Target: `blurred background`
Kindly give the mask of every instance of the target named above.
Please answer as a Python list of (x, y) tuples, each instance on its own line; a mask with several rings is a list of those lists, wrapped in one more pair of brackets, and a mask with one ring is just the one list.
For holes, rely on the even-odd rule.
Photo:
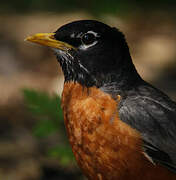
[(96, 19), (118, 28), (125, 33), (135, 65), (144, 79), (166, 92), (171, 97), (176, 100), (176, 0), (160, 0), (156, 1), (146, 0), (110, 0), (91, 0), (87, 1), (75, 0), (30, 0), (26, 1), (20, 0), (10, 0), (8, 1), (1, 1), (0, 10), (0, 180), (61, 180), (70, 179), (81, 180), (85, 179), (76, 165), (69, 145), (66, 137), (62, 113), (60, 106), (60, 95), (62, 90), (63, 80), (63, 75), (52, 51), (47, 48), (27, 42), (24, 42), (24, 38), (32, 34), (40, 32), (52, 32), (62, 25), (71, 21), (83, 19)]

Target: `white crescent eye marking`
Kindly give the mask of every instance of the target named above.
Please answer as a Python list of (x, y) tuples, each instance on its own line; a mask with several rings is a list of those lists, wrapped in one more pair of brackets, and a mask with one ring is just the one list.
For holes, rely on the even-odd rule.
[(99, 33), (92, 31), (87, 31), (87, 33), (92, 33), (95, 37), (99, 37), (101, 36), (97, 34)]
[(93, 45), (97, 44), (98, 41), (95, 41), (91, 44), (87, 45), (83, 44), (79, 46), (79, 49), (84, 50), (88, 49), (90, 47), (95, 46)]
[[(87, 45), (83, 44), (79, 46), (79, 49), (84, 50), (88, 49), (90, 47), (95, 46), (93, 45), (97, 44), (98, 41), (95, 41), (91, 44)], [(92, 34), (96, 37), (100, 37), (100, 36), (97, 32), (91, 31), (87, 31), (87, 33), (91, 33)], [(82, 34), (81, 33), (81, 35), (82, 35)]]
[[(75, 33), (73, 33), (69, 36), (72, 38), (82, 38), (80, 37), (84, 34), (82, 32), (76, 35)], [(92, 33), (95, 37), (99, 37), (101, 36), (97, 34), (99, 33), (92, 31), (88, 31), (85, 33)]]
[[(79, 49), (84, 50), (88, 49), (90, 47), (95, 46), (93, 45), (97, 44), (98, 41), (95, 41), (91, 44), (87, 45), (83, 44), (79, 46)], [(81, 38), (83, 34), (83, 32), (82, 32), (78, 34), (73, 33), (69, 36), (72, 38)], [(91, 31), (87, 31), (86, 33), (90, 33), (94, 35), (96, 37), (100, 37), (100, 35), (96, 32), (89, 30)]]

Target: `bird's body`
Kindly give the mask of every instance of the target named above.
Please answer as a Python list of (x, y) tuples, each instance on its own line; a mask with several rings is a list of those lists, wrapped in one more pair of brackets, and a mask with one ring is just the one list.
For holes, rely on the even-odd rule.
[(92, 180), (139, 180), (167, 180), (175, 180), (176, 176), (175, 175), (159, 165), (153, 165), (143, 153), (142, 142), (142, 138), (139, 132), (120, 120), (118, 110), (117, 111), (120, 101), (120, 96), (117, 96), (116, 100), (109, 95), (94, 87), (92, 88), (84, 88), (78, 83), (68, 82), (70, 83), (65, 83), (62, 98), (62, 106), (64, 114), (65, 123), (70, 143), (76, 159), (79, 165), (88, 178)]
[(65, 78), (64, 88), (62, 96), (62, 105), (65, 123), (72, 149), (79, 165), (87, 177), (91, 180), (151, 180), (176, 180), (176, 103), (172, 101), (169, 97), (143, 80), (137, 72), (133, 64), (129, 53), (128, 46), (122, 33), (117, 30), (97, 21), (86, 20), (84, 21), (77, 21), (66, 25), (60, 28), (54, 33), (48, 35), (39, 34), (29, 38), (28, 40), (53, 47), (63, 71)]

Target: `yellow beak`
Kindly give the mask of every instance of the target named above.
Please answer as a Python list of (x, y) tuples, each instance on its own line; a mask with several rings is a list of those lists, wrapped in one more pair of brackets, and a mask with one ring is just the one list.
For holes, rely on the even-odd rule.
[(59, 41), (54, 38), (55, 33), (38, 33), (36, 34), (28, 37), (24, 40), (32, 42), (46, 46), (47, 46), (58, 49), (62, 50), (67, 51), (67, 50), (76, 49), (76, 48), (67, 43), (60, 41)]

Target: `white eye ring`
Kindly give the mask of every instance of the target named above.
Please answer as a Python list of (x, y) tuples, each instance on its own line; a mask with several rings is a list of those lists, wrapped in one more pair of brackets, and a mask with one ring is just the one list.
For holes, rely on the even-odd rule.
[(89, 31), (86, 33), (91, 33), (92, 34), (96, 37), (100, 37), (101, 36), (97, 34), (99, 33), (93, 31)]
[[(97, 42), (96, 37), (100, 37), (98, 34), (98, 33), (92, 31), (88, 31), (87, 33), (81, 35), (81, 38), (80, 36), (82, 43), (83, 44), (79, 46), (79, 49), (84, 50), (88, 49), (90, 47), (95, 46), (93, 45), (97, 44), (98, 40)], [(90, 41), (86, 43), (86, 39), (83, 39), (85, 35), (90, 35), (91, 36), (92, 35), (91, 39), (92, 37), (92, 39), (87, 41)]]
[(93, 44), (94, 42), (95, 40), (96, 42), (96, 36), (95, 38), (94, 34), (90, 33), (86, 33), (82, 35), (81, 40), (82, 44), (87, 45)]
[(97, 44), (98, 42), (99, 41), (95, 41), (91, 44), (87, 45), (83, 44), (79, 46), (79, 49), (84, 50), (85, 50)]

